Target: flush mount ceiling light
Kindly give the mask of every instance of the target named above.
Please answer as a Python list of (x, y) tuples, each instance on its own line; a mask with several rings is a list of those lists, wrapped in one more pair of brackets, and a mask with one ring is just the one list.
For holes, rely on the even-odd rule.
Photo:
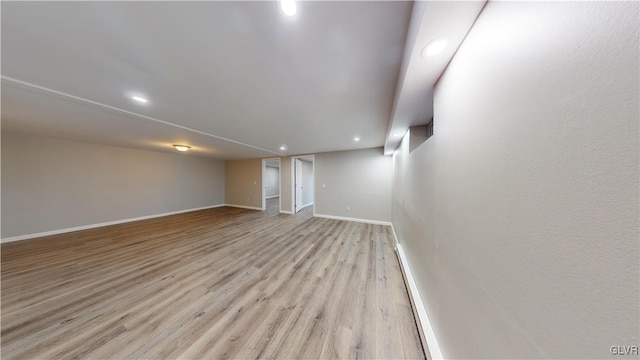
[(280, 150), (284, 150), (283, 151), (287, 149), (286, 145), (282, 145), (281, 147), (280, 145)]
[(140, 96), (135, 95), (130, 97), (132, 98), (132, 99), (140, 103), (148, 103), (148, 101), (147, 99)]
[(432, 41), (423, 49), (421, 54), (423, 58), (434, 56), (441, 53), (446, 47), (448, 42), (444, 39), (437, 39)]
[(358, 136), (356, 136), (352, 139), (357, 142), (360, 141), (360, 137)]
[(295, 0), (280, 0), (280, 6), (283, 13), (288, 16), (294, 16), (296, 13), (296, 4)]
[(173, 145), (174, 148), (179, 151), (184, 152), (188, 151), (192, 147), (185, 145)]

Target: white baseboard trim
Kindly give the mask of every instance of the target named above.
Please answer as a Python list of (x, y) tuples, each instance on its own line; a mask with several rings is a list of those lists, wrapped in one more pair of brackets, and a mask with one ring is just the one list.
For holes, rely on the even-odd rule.
[[(427, 359), (444, 359), (427, 313), (426, 309), (418, 291), (417, 287), (401, 245), (397, 242), (396, 249), (403, 274), (409, 289), (410, 298), (414, 312), (414, 315), (417, 315), (417, 322), (423, 341), (424, 349)], [(396, 237), (396, 243), (398, 240)]]
[(395, 242), (396, 247), (399, 244), (398, 237), (395, 231), (395, 229), (393, 225), (393, 223), (391, 223), (391, 227)]
[(300, 209), (301, 210), (305, 208), (314, 204), (315, 203), (311, 202), (307, 204), (301, 206)]
[(280, 196), (278, 195), (274, 195), (272, 196), (268, 196), (264, 198), (266, 199), (278, 198)]
[(231, 207), (246, 209), (254, 210), (258, 210), (262, 211), (263, 209), (259, 207), (246, 206), (242, 205), (228, 204), (224, 204), (224, 206)]
[(315, 213), (314, 216), (315, 217), (325, 218), (329, 219), (340, 220), (358, 222), (371, 224), (380, 225), (390, 226), (391, 224), (392, 223), (383, 221), (353, 218), (337, 216), (320, 214), (319, 214)]
[(0, 243), (5, 243), (54, 235), (90, 229), (125, 223), (173, 215), (189, 212), (215, 208), (225, 206), (225, 204), (216, 205), (176, 211), (151, 215), (125, 219), (93, 224), (79, 226), (37, 233), (9, 237), (0, 239)]
[(280, 210), (279, 212), (285, 214), (293, 214), (293, 212), (289, 211)]

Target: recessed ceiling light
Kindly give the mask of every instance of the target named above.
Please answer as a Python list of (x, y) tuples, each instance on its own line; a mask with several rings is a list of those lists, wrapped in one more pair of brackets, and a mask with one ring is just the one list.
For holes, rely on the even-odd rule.
[(148, 103), (148, 100), (145, 98), (138, 96), (132, 96), (131, 98), (136, 101), (142, 103)]
[(356, 136), (352, 139), (357, 142), (358, 141), (360, 141), (360, 137), (358, 136)]
[(179, 151), (184, 152), (188, 151), (191, 147), (186, 145), (173, 145), (174, 148)]
[(280, 0), (280, 5), (281, 9), (285, 15), (290, 16), (294, 16), (296, 13), (296, 4), (295, 0)]
[(432, 41), (423, 49), (421, 54), (423, 58), (432, 56), (436, 55), (440, 53), (445, 49), (447, 45), (447, 41), (444, 39), (437, 39)]
[(280, 145), (280, 150), (284, 150), (283, 151), (287, 149), (286, 145), (282, 145), (281, 147)]

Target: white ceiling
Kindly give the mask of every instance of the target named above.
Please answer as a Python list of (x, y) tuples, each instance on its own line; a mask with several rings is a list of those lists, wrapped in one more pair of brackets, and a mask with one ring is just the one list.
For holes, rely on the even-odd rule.
[[(284, 16), (276, 2), (1, 2), (2, 58), (2, 131), (29, 133), (81, 141), (161, 151), (173, 151), (171, 144), (191, 144), (193, 154), (228, 159), (312, 153), (382, 146), (394, 149), (392, 131), (426, 120), (424, 102), (429, 103), (433, 84), (455, 51), (441, 56), (436, 67), (415, 62), (416, 49), (440, 27), (444, 32), (457, 31), (460, 42), (475, 19), (468, 15), (457, 18), (456, 6), (443, 13), (438, 2), (416, 3), (400, 1), (298, 2), (298, 13), (292, 18)], [(149, 98), (149, 104), (139, 104), (130, 99), (131, 94)], [(467, 9), (482, 7), (465, 2)], [(352, 141), (356, 134), (362, 139), (358, 142)]]
[[(403, 137), (395, 134), (405, 134), (408, 128), (412, 126), (427, 124), (433, 117), (434, 112), (433, 105), (434, 86), (466, 36), (485, 5), (487, 0), (476, 0), (474, 1), (430, 1), (416, 2), (413, 8), (397, 90), (395, 94), (394, 108), (385, 139), (385, 153), (394, 152)], [(439, 54), (431, 57), (424, 57), (420, 54), (428, 44), (437, 39), (445, 39), (449, 45)]]

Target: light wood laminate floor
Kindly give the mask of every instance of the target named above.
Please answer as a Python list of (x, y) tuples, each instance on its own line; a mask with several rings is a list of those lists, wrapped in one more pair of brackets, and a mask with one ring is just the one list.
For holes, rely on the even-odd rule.
[(263, 358), (424, 358), (419, 337), (395, 252), (390, 227), (311, 217), (311, 207), (296, 215), (278, 214), (278, 199), (272, 199), (264, 212), (224, 207), (13, 243), (2, 244), (1, 292), (1, 348), (3, 359), (147, 358), (236, 359)]

